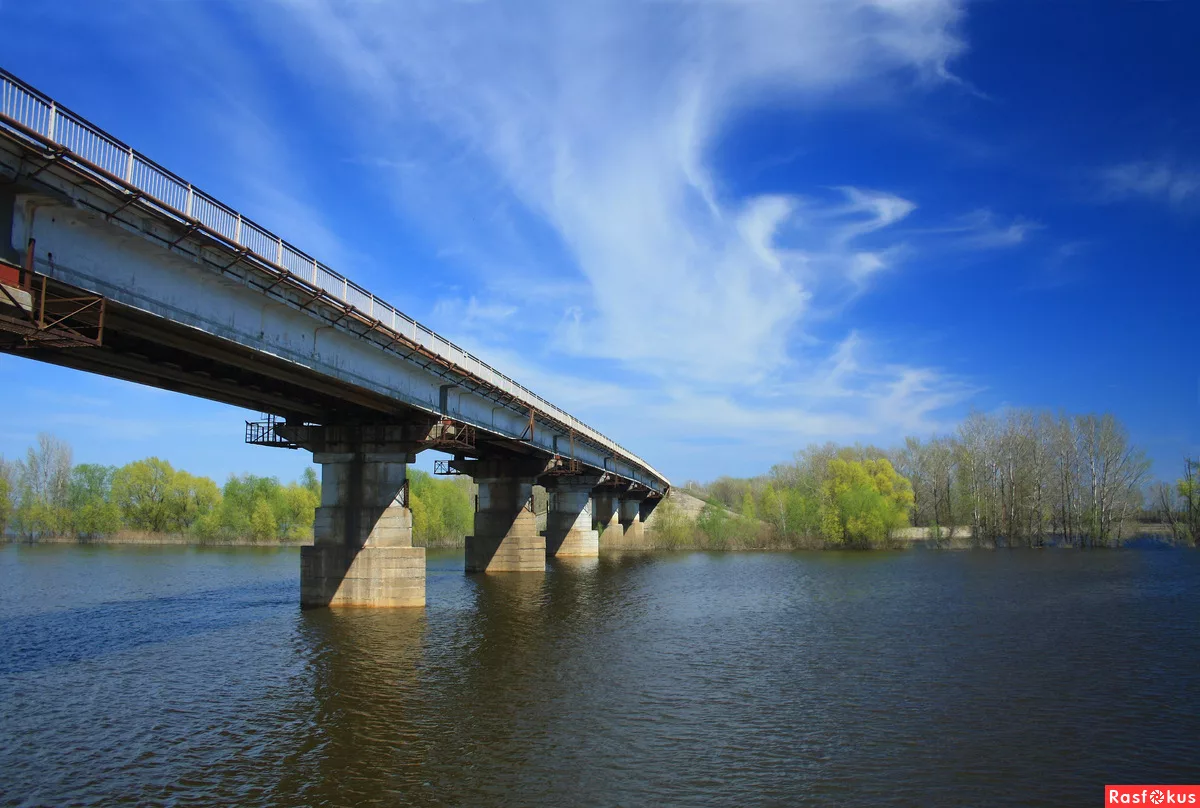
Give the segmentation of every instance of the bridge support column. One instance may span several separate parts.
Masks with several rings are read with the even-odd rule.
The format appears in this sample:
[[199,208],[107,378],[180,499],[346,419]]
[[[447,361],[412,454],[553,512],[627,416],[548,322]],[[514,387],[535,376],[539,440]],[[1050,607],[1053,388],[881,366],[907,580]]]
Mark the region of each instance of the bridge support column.
[[412,547],[412,516],[406,500],[406,463],[413,455],[404,453],[315,453],[314,460],[322,466],[322,498],[314,522],[314,546],[301,548],[301,606],[421,607],[425,605],[425,549]]
[[610,490],[595,493],[596,515],[596,520],[600,530],[600,540],[603,547],[621,546],[623,540],[624,530],[620,520],[620,501],[617,493]]
[[557,481],[548,485],[548,504],[546,534],[546,556],[551,557],[597,557],[599,553],[599,535],[592,525],[593,513],[591,494],[596,479],[578,481],[571,477],[570,481]]
[[640,511],[642,503],[640,499],[621,499],[620,504],[620,520],[622,527],[622,539],[625,547],[644,547],[644,528]]
[[456,461],[455,465],[473,476],[478,487],[478,504],[474,522],[474,535],[465,537],[465,571],[469,573],[490,572],[545,572],[546,540],[538,531],[536,515],[533,508],[533,487],[539,469],[531,469],[528,463],[498,461]]

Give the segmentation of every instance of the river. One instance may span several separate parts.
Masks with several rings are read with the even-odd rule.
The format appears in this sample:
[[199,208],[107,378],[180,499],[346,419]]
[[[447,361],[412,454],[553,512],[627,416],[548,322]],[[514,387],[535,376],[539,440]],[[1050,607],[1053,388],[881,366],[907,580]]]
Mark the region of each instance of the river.
[[297,549],[0,546],[0,805],[332,806],[344,805],[719,806],[794,805],[1065,806],[1101,805],[1104,783],[1200,783],[1200,553],[1190,551],[1059,551],[739,554],[679,553],[553,565],[545,575],[463,576],[460,553],[430,552],[426,610],[300,612]]

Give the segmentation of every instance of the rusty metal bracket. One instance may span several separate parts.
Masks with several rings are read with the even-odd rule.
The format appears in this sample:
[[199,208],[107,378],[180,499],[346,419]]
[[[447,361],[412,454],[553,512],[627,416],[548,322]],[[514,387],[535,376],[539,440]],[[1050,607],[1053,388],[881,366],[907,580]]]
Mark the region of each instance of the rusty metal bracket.
[[533,442],[535,434],[535,411],[533,406],[529,406],[529,416],[527,424],[520,437],[520,440],[526,442]]
[[251,253],[249,249],[244,247],[242,247],[237,250],[235,259],[231,262],[220,268],[220,272],[224,273],[239,263]]
[[43,165],[27,176],[27,179],[32,179],[43,171],[51,166],[68,153],[68,149],[61,147],[48,150],[46,157],[46,161]]
[[105,215],[106,221],[111,222],[114,217],[131,205],[146,197],[141,191],[126,193],[126,199],[122,204],[112,211]]
[[169,245],[172,248],[177,247],[181,242],[195,233],[199,229],[200,225],[194,222],[187,223],[183,234]]

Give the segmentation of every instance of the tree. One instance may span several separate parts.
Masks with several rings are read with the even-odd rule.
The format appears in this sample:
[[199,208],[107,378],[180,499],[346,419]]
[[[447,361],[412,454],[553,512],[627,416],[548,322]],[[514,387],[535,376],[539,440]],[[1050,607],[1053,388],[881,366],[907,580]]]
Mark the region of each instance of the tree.
[[71,448],[64,441],[46,433],[37,435],[37,446],[28,449],[25,460],[16,465],[17,497],[16,519],[20,530],[30,537],[42,535],[61,535],[69,529],[69,489],[72,460]]
[[181,532],[190,529],[195,522],[215,509],[221,501],[221,493],[215,482],[209,478],[195,476],[179,469],[169,481],[167,501],[168,519],[168,529]]
[[253,535],[252,517],[260,500],[266,502],[278,528],[279,514],[282,510],[282,487],[277,478],[243,474],[230,475],[222,489],[220,506],[217,512],[217,531],[222,535],[231,538]]
[[302,482],[289,484],[283,488],[277,518],[279,533],[290,540],[303,540],[311,537],[316,509],[320,504],[319,495]]
[[79,464],[72,469],[69,486],[69,504],[71,528],[75,535],[89,537],[107,535],[117,532],[121,526],[121,511],[112,499],[112,482],[116,471],[115,467],[96,464]]
[[249,522],[250,534],[256,541],[268,541],[274,539],[278,536],[278,526],[270,504],[265,497],[260,497],[255,501]]
[[115,471],[112,482],[112,498],[120,510],[124,522],[133,529],[157,532],[165,532],[172,523],[172,483],[175,473],[171,464],[156,457],[131,462]]
[[859,461],[834,458],[828,462],[828,478],[823,486],[821,525],[823,536],[833,544],[843,546],[867,546],[884,541],[891,530],[907,525],[913,504],[912,487],[908,480],[897,473],[889,461],[881,458]]
[[708,540],[708,544],[711,549],[720,550],[727,549],[734,534],[735,528],[730,517],[730,513],[722,503],[714,500],[705,504],[697,518],[697,527]]
[[1200,547],[1200,459],[1193,459],[1187,458],[1185,462],[1185,475],[1177,481],[1176,488],[1182,504],[1181,515],[1182,529],[1181,534]]
[[14,508],[13,502],[14,488],[13,482],[14,470],[11,463],[6,462],[0,455],[0,537],[3,537],[13,516]]
[[748,521],[753,521],[757,520],[757,510],[755,505],[754,496],[748,487],[742,496],[739,514],[742,518]]
[[758,511],[779,537],[784,537],[788,535],[787,511],[782,500],[778,495],[773,485],[768,484],[763,489],[759,499]]
[[301,476],[300,485],[312,493],[319,504],[321,495],[321,482],[319,477],[315,470],[311,467],[306,467]]

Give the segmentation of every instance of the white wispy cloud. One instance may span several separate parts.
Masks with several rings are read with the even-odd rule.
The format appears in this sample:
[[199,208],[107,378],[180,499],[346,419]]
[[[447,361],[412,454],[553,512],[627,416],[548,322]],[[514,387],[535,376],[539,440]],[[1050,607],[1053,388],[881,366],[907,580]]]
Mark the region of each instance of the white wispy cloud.
[[[876,99],[880,81],[902,94],[956,81],[949,66],[963,50],[960,0],[765,0],[761,2],[383,3],[295,0],[240,7],[325,113],[355,133],[360,153],[334,162],[364,169],[457,265],[479,270],[471,289],[442,292],[430,315],[458,331],[449,335],[553,398],[576,399],[602,369],[599,406],[614,429],[696,430],[737,434],[765,422],[780,441],[875,434],[930,425],[941,410],[970,396],[971,386],[937,369],[893,362],[877,354],[864,332],[830,321],[852,301],[898,279],[927,236],[908,226],[920,202],[888,190],[854,184],[787,188],[781,192],[736,195],[712,158],[731,124],[761,108],[791,105],[816,110]],[[965,248],[987,249],[1022,242],[1032,225],[989,218],[954,230]],[[263,143],[266,134],[250,117],[249,141]],[[334,237],[298,211],[321,240]],[[803,168],[803,143],[788,160]],[[242,146],[248,160],[263,146]]]
[[1200,199],[1200,168],[1180,165],[1166,160],[1160,161],[1136,161],[1110,166],[1099,173],[1103,190],[1109,199],[1122,199],[1140,197],[1175,205],[1180,205]]

